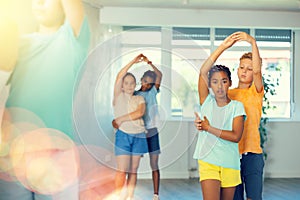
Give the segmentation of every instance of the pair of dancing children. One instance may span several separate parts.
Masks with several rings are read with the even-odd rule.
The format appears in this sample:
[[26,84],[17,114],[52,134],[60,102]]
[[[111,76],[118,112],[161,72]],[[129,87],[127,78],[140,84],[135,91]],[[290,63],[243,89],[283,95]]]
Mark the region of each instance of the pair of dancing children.
[[[158,165],[158,160],[160,149],[157,125],[157,101],[156,96],[159,91],[162,75],[161,71],[157,69],[147,57],[142,54],[139,54],[118,73],[115,83],[113,104],[114,108],[114,114],[115,118],[112,123],[117,130],[115,137],[115,152],[117,163],[117,172],[115,181],[116,187],[116,199],[118,199],[125,183],[127,183],[127,200],[133,199],[135,186],[137,181],[137,172],[142,154],[149,152],[154,191],[153,200],[158,200],[159,184],[160,177]],[[134,75],[128,71],[133,65],[140,62],[144,62],[151,66],[153,70],[149,70],[145,72],[141,79],[141,88],[137,91],[135,91],[136,85],[136,79]]]
[[[254,38],[246,33],[242,32],[235,32],[227,37],[221,44],[209,57],[201,67],[198,84],[198,89],[200,104],[200,113],[196,113],[195,125],[199,133],[197,143],[193,158],[198,159],[200,180],[203,194],[203,199],[215,200],[219,199],[226,200],[235,200],[244,199],[244,187],[246,192],[246,198],[256,200],[262,199],[262,175],[264,164],[262,152],[260,145],[259,125],[262,112],[262,102],[264,93],[261,69],[261,60],[256,42]],[[239,41],[245,41],[252,45],[252,52],[246,53],[241,57],[237,73],[239,82],[237,87],[233,89],[229,89],[232,83],[230,70],[226,67],[222,65],[214,65],[219,56],[227,49]]]

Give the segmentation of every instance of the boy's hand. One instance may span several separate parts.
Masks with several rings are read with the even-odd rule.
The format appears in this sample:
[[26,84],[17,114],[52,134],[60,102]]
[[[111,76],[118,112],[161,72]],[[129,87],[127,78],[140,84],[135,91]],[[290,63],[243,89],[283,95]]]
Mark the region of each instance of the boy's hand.
[[120,128],[119,127],[119,126],[116,121],[115,118],[112,122],[112,126],[116,129]]

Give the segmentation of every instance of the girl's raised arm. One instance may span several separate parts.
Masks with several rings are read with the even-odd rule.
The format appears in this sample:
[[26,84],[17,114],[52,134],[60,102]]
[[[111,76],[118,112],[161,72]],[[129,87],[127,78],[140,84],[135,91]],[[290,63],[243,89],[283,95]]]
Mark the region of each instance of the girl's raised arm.
[[116,78],[114,88],[114,95],[113,106],[115,102],[114,102],[116,97],[122,92],[122,80],[124,76],[125,76],[128,71],[133,65],[134,64],[142,61],[141,58],[142,57],[144,56],[141,54],[140,54],[137,56],[125,66],[121,69]]
[[206,98],[209,92],[208,87],[208,73],[211,68],[220,55],[227,49],[231,47],[236,41],[237,40],[232,37],[233,35],[228,36],[216,50],[212,52],[212,53],[206,60],[201,67],[198,82],[198,91],[199,95],[200,105],[202,105]]

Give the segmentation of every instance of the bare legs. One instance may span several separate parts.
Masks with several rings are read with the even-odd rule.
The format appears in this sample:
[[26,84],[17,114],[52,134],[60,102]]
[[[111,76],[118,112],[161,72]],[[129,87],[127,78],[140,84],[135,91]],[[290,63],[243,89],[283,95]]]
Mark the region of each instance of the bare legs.
[[129,168],[130,160],[130,156],[126,155],[120,155],[119,157],[118,155],[116,159],[117,163],[117,170],[115,180],[116,193],[119,195],[126,181],[126,175]]
[[132,198],[133,198],[135,186],[136,186],[137,178],[137,169],[138,169],[141,156],[137,155],[138,156],[122,155],[121,156],[117,156],[117,171],[115,180],[116,192],[119,196],[123,187],[126,182],[126,175],[128,175],[127,180],[127,186],[128,190],[127,193],[127,197]]
[[158,195],[159,193],[160,177],[160,173],[158,165],[158,161],[159,155],[157,154],[150,154],[150,164],[152,171],[152,178],[154,191],[155,192],[153,193]]
[[201,185],[202,189],[203,197],[204,200],[232,200],[234,196],[235,188],[236,187],[233,187],[221,188],[220,182],[219,180],[207,179],[209,180],[205,180],[201,181]]
[[127,196],[131,198],[133,198],[134,190],[136,185],[137,179],[137,169],[138,169],[141,156],[140,155],[138,156],[131,156],[131,168],[128,174],[127,187],[128,185],[128,194]]

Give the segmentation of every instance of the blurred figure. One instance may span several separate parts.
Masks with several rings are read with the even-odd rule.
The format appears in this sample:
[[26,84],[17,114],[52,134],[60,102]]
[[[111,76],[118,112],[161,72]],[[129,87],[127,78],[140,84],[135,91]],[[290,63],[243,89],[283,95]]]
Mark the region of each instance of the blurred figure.
[[142,155],[148,152],[144,122],[142,118],[145,112],[145,107],[146,107],[144,98],[141,96],[134,95],[136,84],[136,80],[133,74],[127,71],[136,63],[142,62],[143,55],[141,54],[137,56],[125,66],[121,69],[117,76],[114,87],[114,92],[113,105],[115,118],[112,123],[113,127],[117,129],[115,136],[115,152],[117,164],[116,181],[116,199],[120,199],[120,194],[126,182],[127,188],[127,195],[126,200],[133,200],[134,192],[137,180],[137,173],[140,161]]
[[14,69],[16,63],[18,51],[18,29],[17,25],[13,20],[8,17],[0,15],[0,71],[0,143],[1,145],[2,137],[2,125],[1,127],[3,115],[5,107],[5,104],[9,94],[10,85],[7,84],[9,78],[11,74]]
[[[90,34],[87,20],[84,15],[84,10],[81,0],[32,0],[32,11],[38,23],[38,30],[34,33],[22,36],[20,42],[18,59],[13,73],[10,79],[11,89],[6,105],[7,109],[15,107],[25,109],[33,113],[42,120],[47,128],[53,129],[63,133],[69,138],[75,139],[75,137],[72,120],[72,104],[74,84],[80,67],[87,55],[90,41]],[[11,200],[20,199],[25,200],[30,199],[79,199],[78,185],[57,193],[52,196],[48,195],[38,194],[40,191],[32,191],[18,183],[12,182],[0,181],[0,199]],[[63,148],[58,147],[51,153],[60,156],[66,155]],[[27,166],[16,166],[22,167],[26,170]],[[50,188],[54,183],[49,182]],[[38,178],[43,179],[43,177]]]
[[140,89],[136,91],[136,95],[139,95],[144,97],[146,104],[146,111],[143,117],[147,133],[147,140],[148,148],[150,159],[150,164],[152,171],[152,175],[153,187],[154,191],[153,200],[159,200],[159,195],[160,173],[158,163],[159,155],[161,152],[160,150],[159,135],[157,127],[158,125],[158,106],[156,97],[160,90],[159,90],[162,78],[162,73],[147,57],[143,55],[142,60],[152,67],[153,71],[149,70],[144,73],[141,79],[142,85]]
[[33,12],[39,24],[38,32],[23,36],[21,39],[19,54],[16,67],[11,79],[11,91],[7,103],[7,107],[20,107],[31,111],[40,117],[45,123],[47,127],[57,129],[66,133],[69,137],[74,138],[72,123],[72,105],[73,89],[77,74],[82,63],[86,57],[89,44],[89,31],[87,19],[84,16],[84,12],[81,0],[32,0],[32,6]]

